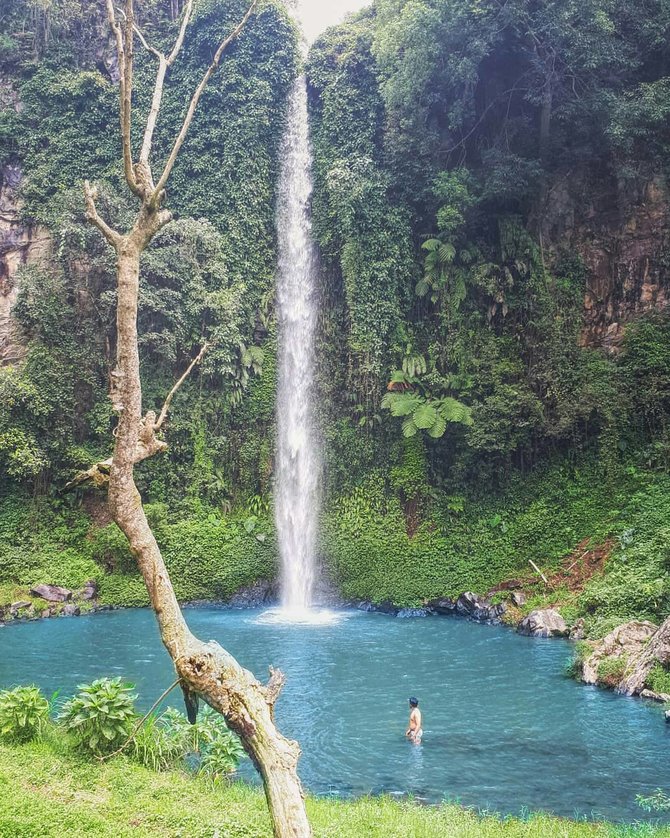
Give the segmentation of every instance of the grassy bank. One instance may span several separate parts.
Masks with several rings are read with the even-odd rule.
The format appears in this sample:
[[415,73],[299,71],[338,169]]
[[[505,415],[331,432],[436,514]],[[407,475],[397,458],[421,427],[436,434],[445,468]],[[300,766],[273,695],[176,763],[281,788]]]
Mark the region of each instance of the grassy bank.
[[[42,838],[52,836],[111,838],[186,838],[263,838],[272,835],[263,795],[244,784],[216,787],[176,772],[156,774],[122,758],[102,765],[85,760],[72,753],[44,743],[14,747],[0,746],[0,838]],[[424,808],[412,803],[399,803],[386,798],[364,799],[352,802],[310,799],[307,806],[316,838],[345,838],[363,835],[367,838],[573,838],[667,838],[670,828],[656,828],[646,825],[618,827],[604,824],[577,823],[536,815],[525,820],[481,818],[454,805]]]

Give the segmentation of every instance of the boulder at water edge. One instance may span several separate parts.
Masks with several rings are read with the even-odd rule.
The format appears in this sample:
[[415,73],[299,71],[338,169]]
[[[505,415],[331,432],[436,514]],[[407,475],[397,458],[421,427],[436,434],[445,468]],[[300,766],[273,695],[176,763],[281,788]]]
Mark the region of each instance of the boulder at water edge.
[[90,601],[96,599],[98,592],[98,585],[96,580],[89,580],[84,585],[80,592],[78,594],[78,598],[84,601]]
[[497,624],[501,622],[501,619],[506,610],[506,606],[504,603],[492,604],[488,598],[481,597],[471,592],[466,592],[460,596],[456,602],[456,612],[478,622]]
[[64,602],[70,600],[73,595],[72,591],[68,589],[53,585],[40,584],[35,586],[30,589],[30,593],[34,596],[38,597],[48,602]]
[[532,611],[519,625],[517,630],[522,635],[545,638],[567,636],[569,632],[567,624],[556,608]]
[[440,598],[428,602],[426,606],[429,612],[442,616],[451,615],[456,611],[456,601],[449,598]]
[[658,628],[652,622],[635,620],[617,627],[604,638],[595,644],[592,653],[582,662],[582,680],[588,684],[599,684],[598,670],[602,660],[624,658],[627,662],[641,654]]

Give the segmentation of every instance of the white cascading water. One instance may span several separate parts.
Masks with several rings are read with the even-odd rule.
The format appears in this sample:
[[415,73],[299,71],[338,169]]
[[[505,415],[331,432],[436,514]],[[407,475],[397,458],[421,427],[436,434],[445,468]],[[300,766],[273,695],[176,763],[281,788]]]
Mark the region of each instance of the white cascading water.
[[306,78],[302,76],[296,80],[290,97],[287,127],[283,142],[277,213],[277,226],[279,253],[278,300],[279,336],[279,373],[277,407],[277,466],[275,492],[275,516],[282,566],[282,609],[299,615],[310,610],[317,573],[315,556],[320,502],[320,461],[313,418],[315,337],[317,318],[317,297],[316,288],[317,260],[311,225],[312,161],[309,134]]

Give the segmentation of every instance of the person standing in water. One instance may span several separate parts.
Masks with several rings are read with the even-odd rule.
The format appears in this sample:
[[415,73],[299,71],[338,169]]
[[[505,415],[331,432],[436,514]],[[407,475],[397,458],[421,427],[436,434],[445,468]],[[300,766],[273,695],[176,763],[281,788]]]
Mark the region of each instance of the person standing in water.
[[418,707],[419,703],[417,698],[413,697],[409,699],[410,713],[409,726],[406,732],[406,737],[415,745],[421,744],[423,734],[422,725],[422,714]]

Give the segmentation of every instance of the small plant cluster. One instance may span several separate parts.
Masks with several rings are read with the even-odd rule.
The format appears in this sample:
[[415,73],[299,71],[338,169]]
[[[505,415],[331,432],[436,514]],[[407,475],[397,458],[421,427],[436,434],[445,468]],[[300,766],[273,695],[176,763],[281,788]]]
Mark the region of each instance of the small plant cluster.
[[16,742],[26,742],[40,737],[49,720],[49,703],[36,686],[24,686],[0,693],[0,736]]
[[172,708],[158,715],[152,713],[141,720],[136,711],[133,687],[119,679],[102,678],[80,686],[78,694],[63,703],[56,717],[56,724],[50,720],[50,712],[56,697],[50,703],[36,686],[26,686],[0,692],[0,738],[20,744],[43,738],[48,731],[63,733],[75,749],[99,759],[108,758],[124,751],[138,762],[155,771],[164,771],[181,765],[194,766],[197,772],[217,782],[234,774],[244,753],[240,742],[227,727],[223,718],[207,707],[194,724],[190,724],[184,715]]

